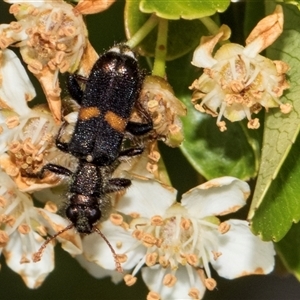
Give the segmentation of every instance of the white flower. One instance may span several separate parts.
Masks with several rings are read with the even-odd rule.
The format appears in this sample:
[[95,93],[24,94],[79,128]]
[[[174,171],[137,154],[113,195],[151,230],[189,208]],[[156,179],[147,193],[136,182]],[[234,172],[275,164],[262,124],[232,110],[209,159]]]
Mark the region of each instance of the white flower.
[[13,3],[9,11],[14,15],[17,20],[7,24],[0,24],[0,48],[4,49],[13,44],[19,47],[21,52],[22,57],[27,64],[29,69],[37,78],[40,82],[47,98],[49,106],[57,123],[61,121],[61,109],[60,96],[61,90],[59,85],[58,76],[59,72],[73,72],[78,69],[80,63],[87,44],[87,31],[81,14],[73,10],[73,6],[62,0],[50,1],[32,1],[10,0],[9,3]]
[[[272,271],[274,264],[274,252],[272,243],[262,241],[251,233],[247,221],[235,220],[220,222],[217,216],[234,212],[244,205],[250,192],[248,184],[233,177],[224,177],[212,180],[202,185],[195,187],[183,195],[181,204],[175,201],[177,191],[154,180],[150,180],[140,177],[133,177],[131,186],[123,197],[117,197],[116,210],[123,214],[113,214],[102,229],[124,262],[122,265],[125,270],[129,270],[135,265],[131,275],[127,274],[124,279],[128,286],[136,282],[135,274],[146,264],[142,271],[143,278],[150,290],[147,299],[198,299],[203,297],[206,288],[214,289],[216,285],[215,279],[211,278],[210,263],[221,276],[230,279],[251,274],[266,274]],[[90,242],[84,241],[84,254],[87,259],[96,263],[107,269],[113,269],[112,260],[107,260],[107,251],[98,245],[104,244],[91,236],[86,238]]]
[[[35,172],[43,165],[48,162],[63,161],[67,164],[71,162],[66,156],[58,151],[54,144],[54,138],[59,127],[54,122],[52,117],[45,107],[41,106],[30,110],[26,102],[36,95],[33,87],[24,69],[15,54],[8,49],[1,52],[0,60],[1,87],[0,118],[0,223],[1,228],[0,235],[0,252],[4,254],[7,263],[10,268],[21,275],[26,284],[30,288],[37,288],[54,268],[54,259],[53,244],[48,245],[45,250],[41,261],[37,263],[32,263],[32,255],[37,252],[44,241],[44,237],[48,232],[52,234],[67,226],[69,222],[65,219],[55,214],[57,208],[55,204],[46,203],[45,209],[34,207],[31,195],[27,192],[32,192],[56,185],[61,181],[50,174],[42,180],[36,178],[32,178],[28,175]],[[74,255],[81,254],[81,241],[74,229],[60,235],[60,240],[67,251]],[[46,201],[52,200],[48,198]]]
[[230,35],[228,27],[222,26],[219,33],[214,36],[202,38],[200,44],[194,53],[192,64],[205,69],[200,78],[194,81],[190,88],[193,92],[192,101],[196,109],[201,112],[205,112],[217,118],[217,124],[222,132],[227,129],[225,122],[221,120],[223,116],[232,121],[238,121],[245,118],[249,119],[248,128],[255,129],[260,126],[258,118],[252,119],[251,114],[259,112],[261,108],[280,107],[282,113],[289,113],[292,106],[289,104],[284,104],[278,99],[289,86],[285,78],[285,74],[289,68],[287,64],[281,61],[273,61],[258,54],[275,41],[282,32],[283,24],[283,16],[282,7],[278,5],[274,13],[260,21],[250,34],[246,41],[246,47],[237,44],[229,43],[225,43],[216,53],[213,58],[212,53],[215,46],[220,40],[225,39]]

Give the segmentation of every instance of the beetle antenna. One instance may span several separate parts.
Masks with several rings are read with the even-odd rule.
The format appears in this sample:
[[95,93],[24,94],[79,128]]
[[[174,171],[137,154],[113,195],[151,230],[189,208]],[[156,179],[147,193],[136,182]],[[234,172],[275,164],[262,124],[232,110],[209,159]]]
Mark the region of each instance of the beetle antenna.
[[116,270],[121,273],[123,272],[123,269],[116,253],[114,249],[102,232],[96,227],[94,226],[93,228],[95,232],[99,234],[106,243],[110,249],[114,258],[116,267]]
[[72,223],[68,225],[68,226],[61,230],[56,233],[55,235],[48,237],[39,249],[39,250],[32,255],[33,262],[37,262],[41,260],[43,253],[48,244],[54,239],[58,236],[65,232],[65,231],[69,230],[74,227],[74,224]]

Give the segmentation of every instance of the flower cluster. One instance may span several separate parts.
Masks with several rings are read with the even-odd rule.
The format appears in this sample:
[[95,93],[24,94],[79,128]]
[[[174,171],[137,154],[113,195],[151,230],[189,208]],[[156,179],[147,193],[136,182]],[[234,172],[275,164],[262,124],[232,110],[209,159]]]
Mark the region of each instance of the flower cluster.
[[[115,248],[125,270],[133,270],[123,278],[128,286],[132,285],[138,280],[135,276],[141,268],[143,278],[150,290],[147,299],[202,299],[206,289],[213,290],[217,284],[211,275],[209,264],[222,276],[229,279],[252,274],[266,274],[272,271],[274,266],[274,250],[271,242],[264,242],[252,234],[246,221],[232,219],[223,222],[216,216],[222,216],[236,211],[245,204],[250,191],[247,183],[232,177],[225,177],[212,180],[194,188],[183,195],[180,203],[176,202],[176,190],[157,181],[127,174],[132,181],[132,186],[123,197],[117,197],[115,206],[116,212],[112,213],[109,220],[101,224],[103,234],[109,236],[110,241]],[[114,269],[113,260],[107,261],[108,252],[103,242],[91,234],[83,238],[83,256],[89,261],[94,262],[105,269]],[[89,271],[90,267],[88,263],[81,260],[82,265]],[[99,268],[96,275],[100,277],[103,271]]]
[[9,24],[0,24],[0,48],[4,49],[13,44],[19,47],[23,58],[29,69],[39,80],[47,97],[48,103],[56,121],[60,121],[61,117],[60,95],[61,91],[59,85],[58,76],[59,72],[73,72],[77,69],[85,49],[87,32],[82,16],[74,11],[71,5],[62,0],[56,1],[28,1],[8,1],[12,4],[9,11],[14,15],[17,20]]
[[[73,256],[95,277],[111,276],[114,282],[119,282],[123,277],[126,284],[131,287],[137,280],[136,274],[141,271],[143,279],[149,288],[147,299],[201,299],[206,290],[214,290],[218,283],[212,276],[210,266],[214,268],[220,276],[230,279],[251,274],[267,274],[273,270],[275,253],[272,242],[265,242],[252,234],[246,221],[226,218],[227,214],[235,212],[244,206],[250,193],[248,184],[236,178],[228,177],[215,178],[184,193],[180,202],[176,201],[177,191],[171,186],[157,146],[157,140],[163,140],[168,146],[177,147],[184,141],[181,117],[186,115],[186,107],[176,98],[173,89],[164,78],[146,75],[136,109],[143,108],[153,121],[153,132],[145,137],[124,141],[130,143],[141,143],[144,148],[143,155],[120,163],[113,176],[129,178],[133,184],[125,191],[111,195],[112,211],[107,212],[108,218],[97,225],[117,254],[113,256],[107,242],[99,236],[98,231],[88,235],[79,235],[75,229],[64,230],[71,223],[58,213],[58,205],[66,200],[67,189],[64,179],[47,171],[41,179],[37,175],[44,165],[51,163],[63,166],[72,171],[77,167],[77,160],[72,156],[58,151],[55,141],[61,119],[59,73],[74,72],[85,75],[97,56],[87,40],[87,33],[82,14],[102,11],[115,1],[80,0],[75,7],[62,0],[29,2],[18,0],[6,0],[11,4],[10,11],[18,21],[0,25],[0,144],[0,253],[4,255],[9,268],[20,274],[28,287],[33,288],[39,287],[54,267],[53,243],[46,245],[40,262],[33,262],[33,258],[45,240],[46,235],[62,232],[57,238],[63,248]],[[251,114],[265,107],[279,106],[285,114],[292,108],[289,104],[282,104],[278,99],[288,86],[285,77],[288,67],[285,63],[264,58],[258,54],[276,39],[282,29],[283,20],[281,8],[277,8],[274,14],[263,20],[248,37],[246,47],[229,43],[223,45],[213,57],[211,52],[217,43],[229,35],[227,27],[222,27],[217,35],[203,38],[193,57],[193,64],[204,68],[204,74],[192,84],[193,100],[196,109],[218,116],[217,123],[221,131],[226,130],[225,122],[221,121],[222,115],[233,122],[248,117],[248,128],[256,128],[260,125],[258,119],[252,119]],[[25,70],[16,55],[6,48],[12,45],[19,47],[22,57],[28,68],[38,79],[47,98],[50,109],[44,104],[30,108],[27,103],[35,97],[35,90]],[[68,138],[77,121],[79,113],[75,110],[63,118],[69,125],[64,127],[63,141]],[[116,260],[122,265],[126,275],[115,273]],[[45,204],[44,209],[34,206],[33,197]],[[134,111],[130,121],[136,121],[139,115]]]
[[227,26],[222,26],[219,33],[214,36],[206,37],[202,37],[200,45],[195,51],[192,62],[193,65],[204,68],[204,71],[200,78],[194,81],[190,88],[193,90],[192,102],[197,110],[208,113],[217,118],[217,125],[221,131],[226,131],[226,126],[225,122],[221,120],[223,116],[232,121],[237,121],[248,118],[248,128],[255,129],[260,126],[258,118],[251,119],[252,113],[258,113],[263,106],[268,110],[269,107],[280,107],[282,113],[289,113],[292,107],[290,104],[284,104],[278,99],[289,86],[285,78],[285,75],[289,68],[287,64],[281,61],[273,61],[258,54],[275,41],[282,31],[283,25],[283,16],[282,7],[278,5],[274,13],[259,22],[250,34],[246,41],[246,47],[237,44],[229,43],[225,43],[212,57],[212,52],[216,44],[231,35]]
[[[48,196],[49,191],[47,188],[55,186],[60,183],[59,179],[54,177],[50,174],[41,180],[29,176],[47,162],[52,161],[62,164],[75,163],[71,159],[65,160],[66,156],[58,151],[54,144],[54,137],[58,128],[47,108],[41,105],[31,109],[27,106],[27,100],[31,100],[35,95],[34,89],[23,67],[15,54],[9,49],[0,52],[1,78],[1,103],[0,126],[1,130],[0,151],[0,222],[1,250],[6,258],[7,263],[10,268],[21,275],[27,286],[31,288],[37,288],[54,268],[53,245],[49,245],[45,251],[43,260],[36,264],[32,262],[32,256],[39,248],[44,241],[44,237],[48,232],[53,233],[66,226],[67,220],[55,214],[57,209],[55,204],[48,202],[54,198]],[[65,245],[66,250],[73,254],[80,254],[81,242],[74,230],[64,236],[61,236],[61,240]],[[45,209],[35,207],[30,192],[40,191],[38,197],[46,202]],[[17,84],[18,89],[14,88]]]

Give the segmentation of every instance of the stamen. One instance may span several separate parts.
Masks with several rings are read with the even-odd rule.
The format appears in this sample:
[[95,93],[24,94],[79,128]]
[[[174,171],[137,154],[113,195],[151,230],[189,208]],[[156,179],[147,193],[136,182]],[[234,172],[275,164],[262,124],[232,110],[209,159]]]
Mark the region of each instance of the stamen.
[[231,226],[230,224],[226,222],[222,222],[219,226],[218,229],[221,234],[225,234],[226,233],[230,230]]
[[146,262],[145,262],[148,267],[150,267],[156,264],[158,256],[159,255],[155,252],[151,253],[148,253],[146,256]]
[[215,289],[217,285],[216,281],[212,278],[208,278],[206,279],[205,280],[205,285],[207,289],[211,291]]
[[150,291],[147,296],[146,299],[147,300],[160,300],[161,298],[161,297],[158,293],[151,291]]
[[191,288],[189,292],[188,293],[189,297],[192,297],[190,298],[197,300],[195,299],[199,299],[201,298],[200,295],[200,291],[196,288]]
[[176,283],[177,282],[177,278],[172,274],[167,274],[164,276],[163,283],[164,285],[168,287],[173,287]]
[[8,235],[5,231],[1,230],[0,231],[0,247],[3,248],[5,247],[9,240],[9,236]]
[[128,286],[131,286],[135,284],[137,280],[137,277],[135,277],[130,274],[126,274],[124,277],[125,284]]

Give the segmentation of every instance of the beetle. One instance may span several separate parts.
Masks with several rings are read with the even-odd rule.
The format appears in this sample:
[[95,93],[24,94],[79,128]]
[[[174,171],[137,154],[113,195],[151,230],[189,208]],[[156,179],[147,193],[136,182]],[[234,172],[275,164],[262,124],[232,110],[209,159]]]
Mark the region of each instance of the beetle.
[[[115,259],[117,270],[122,269],[113,248],[106,238],[96,226],[101,218],[103,212],[110,204],[107,194],[127,189],[131,184],[131,180],[124,178],[113,178],[112,174],[118,164],[120,159],[124,157],[131,157],[142,153],[143,147],[136,147],[124,149],[122,147],[127,132],[136,136],[146,135],[152,128],[152,121],[142,109],[139,110],[143,117],[148,122],[144,123],[131,122],[130,117],[133,109],[137,103],[138,98],[143,79],[142,73],[139,69],[137,61],[132,51],[125,44],[120,44],[105,52],[96,62],[87,78],[76,75],[70,75],[68,79],[68,89],[71,96],[80,106],[77,120],[72,136],[68,142],[63,142],[62,138],[66,124],[63,124],[59,130],[56,141],[57,148],[74,156],[78,159],[78,165],[74,172],[62,166],[50,163],[46,165],[37,173],[28,176],[43,178],[46,172],[52,172],[56,174],[71,178],[68,196],[68,203],[66,209],[66,217],[70,220],[71,224],[47,239],[38,251],[34,255],[33,261],[39,261],[46,246],[50,241],[62,233],[74,227],[79,233],[88,234],[95,232],[101,235],[111,249]],[[82,89],[79,83],[83,83],[85,87]]]

